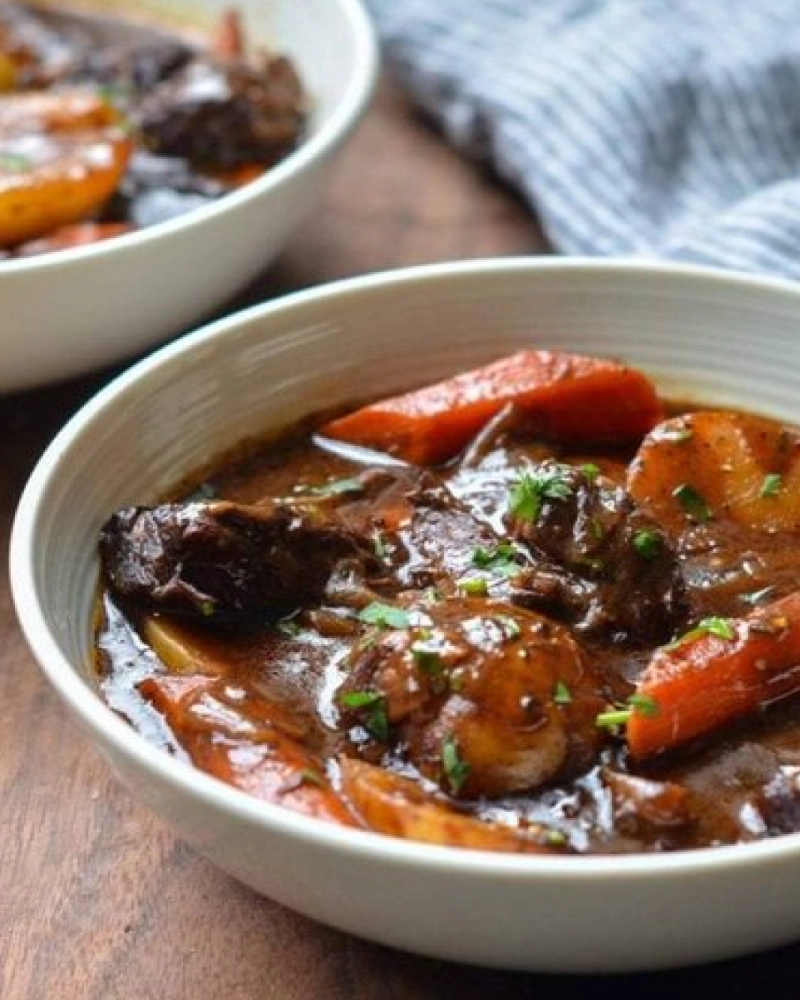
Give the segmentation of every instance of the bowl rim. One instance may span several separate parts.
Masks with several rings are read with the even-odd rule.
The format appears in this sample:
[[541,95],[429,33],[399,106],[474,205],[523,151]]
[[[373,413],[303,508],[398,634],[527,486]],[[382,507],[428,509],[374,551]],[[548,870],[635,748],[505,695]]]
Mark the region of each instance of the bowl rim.
[[273,314],[291,312],[322,301],[364,295],[395,285],[412,285],[501,274],[552,272],[589,277],[631,275],[663,276],[712,288],[784,296],[800,310],[800,283],[704,266],[642,259],[525,257],[521,256],[445,262],[395,269],[327,283],[244,309],[192,331],[150,354],[114,378],[73,415],[41,455],[23,491],[12,526],[9,554],[11,591],[18,622],[39,667],[52,687],[90,733],[163,784],[239,821],[311,846],[351,857],[371,857],[392,864],[468,876],[524,882],[555,878],[563,885],[580,885],[598,881],[633,882],[643,878],[668,881],[677,872],[688,876],[728,869],[749,869],[800,857],[800,832],[754,842],[660,853],[591,856],[514,854],[423,844],[365,830],[347,828],[260,800],[209,775],[152,745],[102,701],[61,651],[48,626],[36,585],[36,534],[53,482],[88,428],[164,365],[170,365],[212,339],[223,338],[256,321],[268,321]]
[[380,61],[377,37],[372,23],[361,0],[327,0],[336,3],[343,19],[350,29],[356,52],[348,71],[349,82],[338,106],[321,120],[317,129],[281,160],[256,179],[229,193],[168,220],[89,245],[53,251],[49,253],[0,261],[0,282],[8,276],[31,273],[57,265],[72,267],[96,256],[123,253],[159,239],[166,239],[184,230],[210,223],[230,210],[235,210],[282,188],[296,175],[301,175],[340,146],[357,125],[371,99],[377,83]]

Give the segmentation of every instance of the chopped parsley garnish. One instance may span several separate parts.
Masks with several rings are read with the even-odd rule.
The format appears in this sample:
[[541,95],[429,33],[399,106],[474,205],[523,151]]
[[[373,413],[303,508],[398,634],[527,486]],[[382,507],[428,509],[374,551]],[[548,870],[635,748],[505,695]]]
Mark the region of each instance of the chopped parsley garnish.
[[770,596],[775,590],[774,584],[755,591],[741,595],[740,599],[746,603],[752,605],[757,605]]
[[403,629],[408,628],[410,624],[410,615],[406,610],[376,601],[368,605],[359,612],[358,617],[362,622],[384,628]]
[[596,716],[595,723],[600,728],[612,728],[627,724],[634,712],[647,717],[654,717],[658,715],[659,707],[655,699],[647,695],[635,693],[628,698],[625,705],[615,707]]
[[677,499],[684,512],[695,521],[702,523],[708,521],[712,516],[712,512],[705,498],[692,485],[684,483],[679,485],[673,492],[673,496]]
[[121,81],[114,81],[102,84],[98,89],[98,94],[104,102],[113,106],[130,101],[133,95],[132,87]]
[[731,622],[725,618],[715,616],[706,618],[699,621],[696,626],[662,648],[669,650],[675,648],[686,642],[708,635],[712,635],[725,640],[735,639],[736,634]]
[[380,530],[376,530],[373,535],[373,546],[376,558],[381,561],[385,561],[389,555],[392,549],[391,544],[387,541],[384,533]]
[[472,563],[476,568],[484,569],[503,577],[509,577],[517,574],[521,567],[515,558],[518,554],[517,546],[507,542],[501,542],[491,549],[480,547],[474,549],[472,555]]
[[611,728],[627,724],[633,713],[633,708],[618,708],[599,713],[596,717],[595,722],[596,726],[602,728]]
[[600,473],[600,467],[593,463],[587,463],[580,466],[580,470],[592,483],[596,480]]
[[199,607],[200,612],[203,617],[210,617],[214,615],[215,611],[215,602],[211,600],[203,600]]
[[555,686],[553,696],[554,703],[558,705],[565,705],[570,704],[572,700],[572,696],[568,686],[562,681],[558,681]]
[[518,519],[535,523],[538,519],[544,500],[566,500],[572,495],[573,489],[566,477],[563,469],[557,466],[549,469],[524,472],[511,488],[509,495],[509,509],[512,515]]
[[488,584],[486,579],[481,577],[470,577],[460,580],[458,584],[459,589],[469,596],[485,596],[488,592]]
[[310,492],[318,496],[335,496],[348,493],[363,492],[364,486],[360,480],[353,478],[344,478],[316,486],[310,488]]
[[637,553],[643,558],[647,560],[652,560],[658,557],[661,553],[663,548],[664,542],[663,536],[657,531],[649,529],[644,529],[636,533],[633,538],[633,546]]
[[770,498],[776,496],[780,491],[783,485],[782,475],[775,473],[770,473],[765,476],[762,482],[759,492],[759,497],[764,498]]
[[311,769],[303,769],[299,775],[300,785],[309,785],[319,787],[325,787],[325,780],[320,773]]
[[455,795],[459,794],[467,780],[472,769],[471,765],[461,757],[460,750],[457,739],[451,735],[442,743],[441,758],[443,771],[451,793]]
[[341,698],[341,703],[347,708],[364,711],[364,727],[372,736],[382,742],[387,742],[389,733],[389,726],[386,699],[385,695],[376,691],[361,690],[344,693]]
[[495,615],[492,620],[500,627],[503,632],[505,637],[509,640],[519,638],[522,632],[521,627],[516,619],[508,615]]
[[302,632],[302,628],[299,623],[291,618],[287,618],[277,623],[276,628],[280,633],[288,637],[296,637]]
[[216,498],[218,494],[216,487],[212,484],[207,482],[203,482],[196,487],[185,499],[185,503],[194,503]]
[[663,431],[661,437],[665,440],[675,443],[683,443],[691,440],[693,436],[693,432],[690,428],[684,427],[680,427],[674,429],[670,428]]
[[440,676],[443,669],[440,653],[424,641],[412,643],[411,649],[411,653],[418,668],[422,673],[432,676]]
[[710,617],[701,620],[696,627],[694,631],[712,635],[728,640],[735,638],[735,632],[729,620],[719,617]]
[[0,170],[18,173],[25,173],[31,171],[34,166],[34,162],[28,157],[23,155],[10,152],[0,152]]
[[657,701],[651,696],[640,694],[633,694],[627,700],[628,705],[634,710],[647,717],[654,717],[658,715],[659,709]]

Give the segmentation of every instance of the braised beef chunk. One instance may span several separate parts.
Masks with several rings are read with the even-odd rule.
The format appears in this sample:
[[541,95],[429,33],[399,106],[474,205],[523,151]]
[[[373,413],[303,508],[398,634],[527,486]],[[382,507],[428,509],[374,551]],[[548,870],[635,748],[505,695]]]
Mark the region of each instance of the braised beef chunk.
[[515,582],[514,600],[523,605],[546,610],[590,636],[606,638],[618,642],[644,645],[666,641],[684,624],[687,611],[682,578],[676,555],[660,526],[640,510],[625,491],[597,474],[591,466],[581,468],[548,461],[524,469],[512,490],[507,521],[513,537],[528,547],[534,561]]
[[193,616],[223,620],[256,618],[264,622],[277,620],[299,607],[312,606],[320,600],[327,582],[339,562],[349,558],[369,562],[371,556],[356,536],[331,524],[317,524],[309,514],[277,506],[251,507],[224,502],[129,507],[112,516],[101,532],[100,547],[102,566],[110,588],[117,596],[150,607]]
[[467,579],[472,572],[476,551],[492,550],[499,540],[489,527],[479,522],[443,485],[429,478],[408,496],[409,516],[397,533],[399,547],[405,561],[398,568],[398,577],[402,585],[421,589],[430,586],[443,585],[450,589]]
[[141,103],[134,116],[146,147],[158,155],[183,157],[193,164],[207,169],[230,170],[254,164],[270,165],[294,147],[302,127],[304,108],[302,91],[296,72],[285,58],[264,58],[258,66],[196,59],[151,92]]

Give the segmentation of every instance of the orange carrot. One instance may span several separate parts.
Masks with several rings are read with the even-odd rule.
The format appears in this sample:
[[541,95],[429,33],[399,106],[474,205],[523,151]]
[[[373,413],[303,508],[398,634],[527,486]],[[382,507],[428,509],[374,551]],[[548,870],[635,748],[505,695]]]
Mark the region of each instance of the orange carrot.
[[292,735],[296,725],[279,706],[270,704],[254,695],[241,704],[227,696],[227,681],[203,674],[183,675],[159,675],[146,678],[139,686],[140,692],[165,719],[183,748],[198,768],[265,801],[277,803],[297,812],[349,826],[358,825],[349,811],[336,795],[317,761]]
[[222,11],[212,42],[212,51],[216,56],[227,59],[242,58],[245,53],[245,46],[244,33],[241,21],[241,15],[237,10],[229,8]]
[[643,374],[615,361],[556,352],[524,350],[483,367],[406,394],[376,402],[327,424],[321,431],[326,436],[385,451],[420,465],[436,464],[455,456],[484,425],[509,403],[534,422],[543,436],[571,446],[637,441],[662,418],[662,409],[652,384]]
[[672,748],[745,715],[755,712],[777,699],[800,691],[800,591],[764,606],[742,619],[708,619],[677,642],[656,652],[640,678],[627,726],[627,742],[634,758],[643,758]]

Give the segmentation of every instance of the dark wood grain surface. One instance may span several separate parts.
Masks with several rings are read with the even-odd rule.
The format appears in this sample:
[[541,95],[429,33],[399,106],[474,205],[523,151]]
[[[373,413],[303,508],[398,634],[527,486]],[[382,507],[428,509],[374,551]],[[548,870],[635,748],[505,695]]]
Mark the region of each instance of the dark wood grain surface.
[[[645,997],[800,997],[800,946],[715,966],[658,975],[583,978],[511,974],[433,962],[368,944],[299,917],[241,887],[193,853],[129,798],[63,711],[38,674],[15,622],[4,559],[0,576],[0,1000],[424,1000],[498,1000]],[[456,258],[543,252],[545,245],[533,220],[514,196],[458,159],[386,84],[368,118],[335,167],[320,204],[278,262],[228,309],[326,280],[401,265]],[[64,386],[0,399],[0,546],[5,551],[16,501],[36,458],[62,423],[111,373],[106,372]]]

